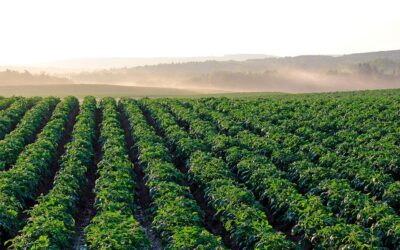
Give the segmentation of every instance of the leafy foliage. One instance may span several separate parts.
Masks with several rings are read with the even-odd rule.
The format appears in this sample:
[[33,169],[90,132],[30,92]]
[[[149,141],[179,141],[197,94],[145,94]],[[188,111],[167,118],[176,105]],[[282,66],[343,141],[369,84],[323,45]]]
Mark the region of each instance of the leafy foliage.
[[86,171],[88,166],[91,162],[94,154],[95,122],[96,100],[92,97],[85,97],[73,131],[71,142],[66,145],[66,151],[62,157],[61,162],[61,168],[55,178],[54,186],[47,195],[38,198],[38,203],[29,213],[30,215],[29,222],[11,242],[11,248],[20,249],[62,249],[71,246],[72,239],[75,235],[74,228],[75,224],[74,217],[76,210],[76,206],[79,199],[79,190],[86,182]]
[[0,172],[0,229],[13,235],[22,223],[19,219],[19,215],[25,207],[27,200],[36,198],[37,193],[36,191],[40,183],[48,175],[50,163],[55,160],[58,146],[62,139],[69,116],[73,109],[77,107],[78,103],[77,99],[73,97],[67,97],[64,101],[58,104],[50,120],[43,129],[34,143],[28,145],[25,149],[19,156],[13,168],[7,171]]
[[[293,249],[296,245],[287,240],[283,234],[275,232],[269,224],[267,218],[260,205],[252,194],[233,179],[233,176],[226,164],[219,158],[213,157],[210,154],[198,149],[206,149],[207,145],[199,138],[192,139],[184,130],[178,126],[171,114],[158,104],[151,101],[145,100],[145,107],[154,119],[158,127],[165,133],[168,143],[176,149],[178,156],[184,158],[188,156],[190,157],[187,162],[188,173],[192,182],[196,183],[204,189],[205,197],[208,202],[217,212],[225,228],[240,247],[245,248],[254,248],[260,242],[271,242],[270,246],[275,244],[282,249]],[[199,147],[186,147],[186,145],[196,145],[198,140]],[[263,247],[268,248],[268,244],[264,244],[260,243],[260,249]],[[171,134],[170,131],[176,131]],[[201,125],[196,128],[200,129]]]
[[11,104],[11,106],[4,110],[0,110],[0,139],[3,139],[5,135],[9,132],[10,132],[27,110],[35,104],[38,100],[38,98],[21,98]]
[[[149,249],[153,247],[147,235],[161,239],[164,249],[224,249],[237,246],[242,249],[398,249],[400,244],[400,187],[399,183],[400,123],[399,116],[400,104],[399,91],[379,91],[299,95],[272,95],[267,97],[235,99],[222,98],[133,100],[124,98],[118,102],[110,97],[99,102],[102,115],[100,130],[101,160],[98,164],[98,178],[95,185],[94,217],[86,229],[86,244],[89,249]],[[55,97],[42,98],[0,98],[0,129],[4,137],[0,142],[0,238],[17,236],[8,242],[10,249],[71,249],[76,227],[74,219],[77,215],[78,203],[87,184],[86,173],[94,157],[96,100],[92,97],[84,98],[72,135],[72,140],[65,145],[65,152],[60,158],[58,150],[72,111],[78,107],[78,100],[70,96],[61,102]],[[42,184],[49,176],[49,169],[56,160],[60,160],[60,169],[56,175],[51,190],[42,195]],[[148,210],[139,211],[137,186],[142,194],[142,180],[149,195]],[[128,148],[125,132],[129,133],[134,147]],[[148,221],[142,225],[138,222],[138,214],[143,214]],[[137,177],[142,179],[138,186],[134,170],[143,172]],[[22,212],[28,216],[28,220],[23,219]],[[49,122],[45,122],[54,109]]]
[[105,98],[100,103],[103,118],[100,128],[100,139],[102,146],[102,159],[98,165],[98,169],[99,177],[96,182],[95,189],[96,200],[95,201],[96,214],[89,225],[85,230],[87,234],[87,242],[90,249],[149,249],[149,241],[133,215],[135,208],[134,202],[135,186],[133,167],[127,155],[127,146],[125,141],[124,132],[121,127],[117,105],[114,99],[110,98]]
[[147,122],[138,105],[130,100],[125,99],[121,101],[121,107],[129,121],[132,138],[136,142],[135,147],[139,154],[139,160],[140,166],[145,174],[146,184],[149,189],[153,203],[151,208],[154,215],[153,228],[162,238],[167,249],[224,249],[220,238],[213,235],[204,228],[203,222],[204,218],[201,210],[194,200],[190,196],[189,187],[184,185],[185,181],[185,177],[172,163],[168,150],[163,144],[162,140]]
[[0,170],[4,170],[9,168],[17,159],[20,152],[24,149],[25,145],[32,142],[35,138],[36,132],[45,124],[43,124],[47,117],[49,117],[55,106],[59,101],[59,99],[54,97],[49,97],[42,100],[30,110],[25,114],[19,122],[16,128],[10,133],[6,135],[4,139],[0,141]]

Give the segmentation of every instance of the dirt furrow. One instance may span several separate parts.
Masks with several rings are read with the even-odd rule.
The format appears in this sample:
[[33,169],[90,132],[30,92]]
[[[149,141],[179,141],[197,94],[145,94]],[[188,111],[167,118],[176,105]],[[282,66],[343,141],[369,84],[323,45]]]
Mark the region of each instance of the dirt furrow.
[[95,214],[94,201],[95,203],[95,195],[94,191],[95,183],[98,177],[97,174],[97,165],[100,161],[102,156],[101,149],[100,140],[99,142],[100,134],[101,110],[96,109],[95,118],[95,132],[94,153],[94,157],[92,163],[88,168],[86,174],[87,181],[87,185],[82,188],[80,198],[77,207],[77,213],[75,216],[75,228],[76,236],[73,245],[73,249],[79,250],[86,245],[85,240],[85,234],[84,230],[86,226],[88,226],[91,220]]
[[125,114],[121,109],[120,111],[121,125],[125,132],[125,136],[128,147],[130,160],[133,162],[136,179],[136,200],[137,208],[135,212],[135,217],[139,222],[144,230],[151,243],[151,249],[155,250],[159,250],[163,249],[161,240],[151,229],[151,223],[153,218],[149,211],[151,200],[147,186],[145,184],[144,178],[144,174],[142,170],[139,166],[138,159],[138,155],[134,147],[134,143],[130,132],[130,128],[129,123]]

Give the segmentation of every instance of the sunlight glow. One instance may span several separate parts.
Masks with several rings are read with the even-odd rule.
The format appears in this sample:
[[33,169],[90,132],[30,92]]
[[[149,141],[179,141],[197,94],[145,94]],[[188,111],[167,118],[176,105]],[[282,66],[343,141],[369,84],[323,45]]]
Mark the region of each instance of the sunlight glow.
[[0,64],[28,64],[61,59],[97,57],[167,57],[190,56],[215,56],[227,54],[249,53],[285,56],[304,54],[337,54],[396,49],[400,49],[400,2],[393,0],[373,1],[369,0],[335,1],[306,0],[302,1],[259,1],[251,0],[241,1],[227,0],[185,1],[181,0],[163,1],[90,1],[42,0],[36,1],[6,0],[0,2]]

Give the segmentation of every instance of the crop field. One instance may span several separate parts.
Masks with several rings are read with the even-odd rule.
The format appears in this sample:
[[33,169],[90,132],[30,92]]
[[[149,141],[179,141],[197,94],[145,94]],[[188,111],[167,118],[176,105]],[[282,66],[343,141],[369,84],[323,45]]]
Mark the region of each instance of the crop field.
[[400,249],[400,90],[290,95],[281,94],[249,97],[226,97],[135,99],[125,97],[120,99],[86,97],[79,100],[75,97],[0,97],[0,249]]

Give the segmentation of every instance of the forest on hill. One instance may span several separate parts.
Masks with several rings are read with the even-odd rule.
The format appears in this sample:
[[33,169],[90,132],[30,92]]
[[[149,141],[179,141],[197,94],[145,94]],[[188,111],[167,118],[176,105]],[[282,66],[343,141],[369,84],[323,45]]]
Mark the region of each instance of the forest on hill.
[[91,72],[86,72],[70,75],[71,79],[78,82],[125,83],[132,83],[138,85],[185,88],[216,89],[232,91],[273,91],[296,92],[324,91],[391,88],[400,87],[400,51],[391,51],[364,53],[339,56],[308,56],[286,57],[267,57],[263,59],[250,59],[243,61],[215,61],[175,63],[141,66],[137,67],[108,69]]
[[[132,67],[109,68],[91,71],[71,72],[66,69],[64,73],[60,68],[57,73],[44,72],[39,74],[26,71],[7,70],[0,72],[0,86],[32,85],[77,84],[99,84],[166,88],[205,92],[260,92],[264,91],[283,92],[316,92],[350,90],[396,88],[400,87],[400,50],[392,51],[377,52],[353,54],[338,56],[310,55],[291,57],[277,57],[267,56],[263,58],[256,54],[253,60],[249,54],[241,61],[239,56],[222,57],[236,60],[213,60],[154,64]],[[107,59],[103,59],[102,64],[111,66],[115,59],[111,59],[107,65]],[[86,62],[90,65],[90,60],[84,60]],[[82,64],[77,60],[76,64]]]

